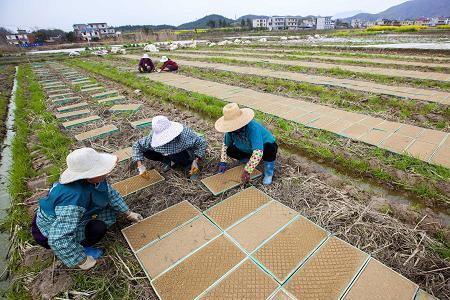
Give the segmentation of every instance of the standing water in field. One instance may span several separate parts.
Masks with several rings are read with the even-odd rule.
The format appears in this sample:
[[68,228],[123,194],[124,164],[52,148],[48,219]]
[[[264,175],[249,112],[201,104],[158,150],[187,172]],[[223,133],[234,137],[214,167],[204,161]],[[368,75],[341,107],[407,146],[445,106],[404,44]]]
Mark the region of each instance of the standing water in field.
[[[8,192],[9,172],[12,162],[12,157],[11,144],[15,135],[14,126],[15,97],[17,86],[17,66],[16,68],[16,75],[14,79],[14,83],[8,108],[8,114],[5,126],[7,131],[6,135],[1,147],[0,174],[0,224],[7,218],[8,210],[10,207],[11,198]],[[7,261],[6,257],[8,253],[9,245],[9,232],[0,233],[0,299],[2,295],[1,291],[7,288],[8,284],[6,267],[7,269]]]

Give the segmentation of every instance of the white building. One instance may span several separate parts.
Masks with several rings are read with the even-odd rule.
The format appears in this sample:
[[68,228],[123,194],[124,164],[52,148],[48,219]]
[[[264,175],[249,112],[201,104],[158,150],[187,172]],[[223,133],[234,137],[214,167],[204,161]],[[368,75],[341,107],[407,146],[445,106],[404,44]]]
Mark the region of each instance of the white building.
[[299,29],[312,29],[316,27],[316,19],[312,17],[308,18],[305,18],[300,20],[299,23]]
[[268,28],[270,31],[274,31],[285,30],[286,28],[285,21],[286,23],[286,18],[284,17],[270,17],[268,21]]
[[73,26],[75,34],[77,38],[89,41],[95,38],[99,39],[112,37],[116,37],[117,35],[114,28],[107,25],[107,23],[90,23],[86,24],[74,24]]
[[289,30],[298,30],[299,28],[300,20],[299,18],[291,17],[286,17],[285,20],[285,27]]
[[318,17],[317,19],[316,28],[317,30],[321,30],[334,29],[335,23],[334,25],[334,21],[330,18],[333,18],[330,16],[326,16],[328,17]]
[[448,17],[436,17],[431,19],[429,23],[430,26],[436,26],[445,25],[449,25],[450,23],[450,18]]
[[253,19],[252,24],[253,22],[253,28],[268,28],[268,19]]
[[29,44],[30,42],[30,40],[27,32],[25,31],[27,30],[22,30],[18,29],[17,33],[11,34],[6,35],[6,37],[7,43],[12,45]]

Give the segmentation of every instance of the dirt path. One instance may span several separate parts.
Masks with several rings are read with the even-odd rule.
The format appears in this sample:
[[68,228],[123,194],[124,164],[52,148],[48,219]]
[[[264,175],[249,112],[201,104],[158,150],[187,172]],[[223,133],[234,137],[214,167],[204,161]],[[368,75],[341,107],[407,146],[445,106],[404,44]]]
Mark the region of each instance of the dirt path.
[[[369,81],[365,81],[349,79],[342,79],[316,75],[312,75],[290,72],[276,71],[262,68],[246,66],[237,66],[218,63],[214,63],[177,59],[178,62],[189,66],[211,68],[220,70],[260,76],[264,76],[310,83],[313,84],[333,86],[370,93],[387,95],[410,99],[415,99],[430,102],[435,102],[445,104],[450,104],[450,93],[440,91],[398,86],[392,86],[374,83]],[[137,55],[124,55],[124,57],[136,60],[140,57]]]
[[[333,69],[337,68],[348,71],[358,73],[364,73],[381,75],[386,76],[391,76],[411,78],[415,79],[434,80],[448,82],[450,82],[450,76],[449,74],[434,72],[425,72],[409,70],[389,69],[374,67],[364,67],[347,65],[316,62],[289,60],[256,58],[245,56],[226,56],[230,59],[243,60],[253,62],[263,62],[291,66],[297,66],[310,68],[327,69]],[[177,52],[186,57],[190,57],[194,58],[199,57],[206,58],[217,57],[217,55],[193,54],[189,52]]]

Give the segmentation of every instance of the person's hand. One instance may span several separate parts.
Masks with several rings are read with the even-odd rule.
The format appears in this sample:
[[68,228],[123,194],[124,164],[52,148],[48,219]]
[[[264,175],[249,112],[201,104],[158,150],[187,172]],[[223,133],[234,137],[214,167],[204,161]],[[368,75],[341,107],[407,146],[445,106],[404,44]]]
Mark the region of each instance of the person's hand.
[[88,270],[96,265],[96,261],[93,257],[88,255],[84,261],[80,265],[79,263],[78,267],[83,270]]
[[246,184],[247,183],[250,181],[250,174],[248,172],[244,170],[242,174],[241,175],[241,179],[242,183]]
[[156,72],[160,73],[161,71],[161,69],[157,69]]
[[225,172],[227,169],[227,163],[223,162],[220,162],[219,165],[219,173],[221,174],[225,173]]
[[126,218],[131,221],[134,222],[138,222],[143,220],[143,219],[142,215],[131,211],[128,211],[126,214]]
[[192,176],[198,173],[199,173],[200,169],[199,171],[198,160],[199,159],[195,159],[192,163],[190,172],[189,173],[190,176]]
[[142,164],[138,166],[139,175],[143,175],[146,171],[146,169],[145,165]]

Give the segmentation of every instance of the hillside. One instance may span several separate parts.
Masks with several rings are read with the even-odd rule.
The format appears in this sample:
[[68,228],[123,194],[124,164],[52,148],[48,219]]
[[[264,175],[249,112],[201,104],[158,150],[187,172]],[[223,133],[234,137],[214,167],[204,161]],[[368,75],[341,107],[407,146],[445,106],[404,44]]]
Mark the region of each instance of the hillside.
[[187,29],[204,28],[208,28],[208,22],[213,21],[217,23],[220,21],[222,22],[224,21],[227,23],[231,23],[235,21],[222,16],[221,15],[213,14],[214,15],[209,15],[207,16],[192,22],[186,23],[179,26],[178,25],[178,29]]
[[397,19],[401,20],[408,19],[413,19],[423,17],[431,17],[446,16],[450,15],[450,0],[412,0],[392,7],[384,11],[377,14],[371,14],[363,13],[355,15],[348,19],[359,19],[367,21],[374,21],[378,19]]

